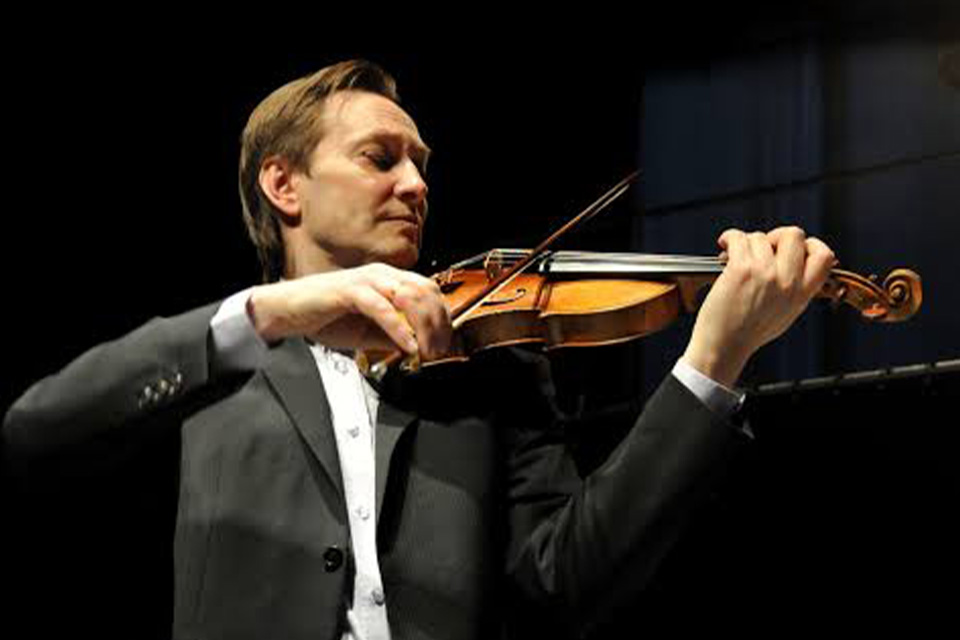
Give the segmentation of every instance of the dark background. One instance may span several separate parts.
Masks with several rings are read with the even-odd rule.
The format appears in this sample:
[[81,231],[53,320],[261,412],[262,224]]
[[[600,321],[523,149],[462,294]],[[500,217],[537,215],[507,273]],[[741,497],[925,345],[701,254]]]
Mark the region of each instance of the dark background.
[[[865,325],[848,311],[813,307],[797,327],[756,359],[744,378],[747,385],[960,359],[957,240],[960,167],[956,158],[910,164],[911,158],[960,151],[960,92],[937,77],[937,55],[959,37],[956,10],[939,2],[820,2],[756,10],[741,2],[710,9],[642,6],[647,18],[579,11],[541,21],[488,11],[444,16],[429,30],[413,16],[281,16],[296,37],[272,26],[279,16],[258,16],[243,27],[173,15],[79,17],[28,29],[30,47],[5,45],[8,191],[4,233],[6,360],[0,398],[4,410],[25,388],[91,346],[135,328],[153,315],[170,315],[219,298],[256,282],[260,271],[241,222],[235,177],[239,134],[250,110],[274,87],[342,58],[366,56],[395,74],[404,103],[435,152],[430,169],[431,207],[421,268],[426,272],[495,246],[530,246],[631,170],[643,166],[646,182],[563,245],[597,250],[713,253],[713,239],[728,225],[758,228],[796,221],[832,244],[847,268],[868,273],[908,265],[923,274],[927,300],[919,317],[900,326]],[[705,623],[724,630],[766,632],[834,624],[853,630],[953,625],[948,604],[956,599],[958,490],[955,375],[927,369],[916,375],[757,397],[751,410],[758,441],[637,607],[648,624],[674,630]],[[169,532],[163,528],[176,498],[163,448],[122,487],[74,473],[37,487],[3,486],[4,564],[18,598],[3,605],[2,620],[36,630],[101,630],[144,623],[162,638],[169,601]],[[558,382],[580,420],[572,433],[586,469],[618,438],[624,413],[636,408],[683,349],[689,319],[639,345],[556,356]],[[681,206],[694,200],[895,161],[903,168],[721,205]],[[633,611],[609,622],[621,630],[636,620]]]

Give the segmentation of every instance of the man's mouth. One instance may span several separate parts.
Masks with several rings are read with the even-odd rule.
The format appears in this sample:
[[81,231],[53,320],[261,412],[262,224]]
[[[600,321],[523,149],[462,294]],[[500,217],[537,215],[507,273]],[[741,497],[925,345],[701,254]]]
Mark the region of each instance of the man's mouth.
[[400,227],[401,232],[408,236],[414,241],[419,242],[421,229],[420,219],[413,215],[404,215],[402,216],[395,216],[387,217],[384,221],[395,223]]

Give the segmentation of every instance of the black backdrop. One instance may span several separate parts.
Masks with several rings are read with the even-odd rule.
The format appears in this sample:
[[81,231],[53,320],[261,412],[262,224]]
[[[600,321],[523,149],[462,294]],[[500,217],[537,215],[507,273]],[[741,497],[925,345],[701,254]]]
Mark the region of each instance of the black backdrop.
[[[841,10],[816,2],[755,14],[745,4],[686,16],[681,10],[637,24],[597,27],[598,15],[584,19],[584,32],[558,32],[539,23],[480,16],[480,35],[456,38],[463,17],[425,46],[357,46],[375,39],[370,33],[346,29],[336,38],[291,40],[194,20],[141,18],[122,29],[68,24],[36,31],[32,48],[8,50],[8,211],[4,227],[6,362],[0,399],[4,408],[31,383],[96,343],[128,331],[154,315],[168,315],[224,296],[255,281],[259,272],[241,224],[235,178],[238,135],[248,112],[274,86],[336,60],[357,56],[375,59],[396,75],[406,105],[434,150],[424,271],[493,246],[527,246],[640,163],[647,79],[706,67],[727,57],[761,58],[786,43],[819,39],[840,44],[907,35],[931,43],[956,41],[956,19],[937,3],[854,3]],[[681,544],[642,606],[647,619],[669,627],[710,621],[726,629],[776,629],[838,617],[849,626],[946,619],[945,604],[957,588],[931,586],[955,570],[956,439],[938,418],[956,395],[956,378],[844,393],[764,401],[755,409],[760,443],[688,540]],[[173,471],[159,448],[156,459],[135,471],[124,488],[69,476],[30,491],[4,486],[4,566],[21,597],[4,605],[3,619],[36,629],[109,631],[142,620],[162,638],[170,601],[167,517],[173,508]],[[577,440],[586,467],[615,441],[618,430],[600,417],[635,407],[656,374],[635,365],[645,348],[662,369],[686,328],[682,323],[655,345],[558,357],[558,377],[584,418]],[[634,250],[646,242],[636,221],[642,202],[635,195],[580,232],[570,247]],[[958,357],[960,350],[896,351],[891,365]],[[643,163],[667,157],[675,139],[644,150]],[[942,321],[928,328],[941,338],[923,344],[957,344]],[[944,254],[927,267],[955,273],[956,257]],[[919,217],[914,224],[956,232],[955,220],[928,222]],[[884,409],[893,390],[915,411]],[[839,373],[848,361],[813,358],[831,369],[812,373]],[[957,309],[956,295],[940,289],[946,309]],[[115,512],[118,495],[129,506],[123,515]],[[764,371],[793,375],[778,364]],[[710,615],[688,616],[686,606]]]

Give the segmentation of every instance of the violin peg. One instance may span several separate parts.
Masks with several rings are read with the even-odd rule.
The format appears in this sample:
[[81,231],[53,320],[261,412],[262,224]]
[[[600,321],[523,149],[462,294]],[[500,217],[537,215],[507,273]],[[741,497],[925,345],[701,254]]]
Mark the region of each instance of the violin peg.
[[848,292],[848,288],[844,285],[840,285],[837,289],[834,295],[830,300],[830,304],[833,309],[835,309],[839,307],[846,297]]

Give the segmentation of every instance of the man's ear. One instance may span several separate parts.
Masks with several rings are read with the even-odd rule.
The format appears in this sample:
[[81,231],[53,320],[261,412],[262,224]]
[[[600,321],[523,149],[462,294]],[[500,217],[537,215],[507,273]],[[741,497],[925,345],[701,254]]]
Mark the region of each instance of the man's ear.
[[298,222],[301,214],[301,202],[296,187],[296,175],[289,161],[279,156],[271,156],[262,163],[259,174],[258,179],[261,190],[280,213],[292,223]]

